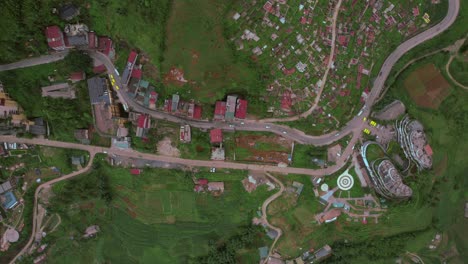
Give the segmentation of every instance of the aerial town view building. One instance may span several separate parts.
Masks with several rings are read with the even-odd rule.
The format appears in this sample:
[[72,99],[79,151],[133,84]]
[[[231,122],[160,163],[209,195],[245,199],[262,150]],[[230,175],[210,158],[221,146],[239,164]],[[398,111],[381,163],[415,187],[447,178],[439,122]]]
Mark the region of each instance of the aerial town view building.
[[0,263],[250,263],[273,264],[334,263],[462,263],[468,258],[468,204],[466,171],[468,142],[465,130],[468,123],[468,56],[467,21],[468,3],[458,0],[232,0],[87,1],[43,0],[0,0],[2,28],[0,51]]

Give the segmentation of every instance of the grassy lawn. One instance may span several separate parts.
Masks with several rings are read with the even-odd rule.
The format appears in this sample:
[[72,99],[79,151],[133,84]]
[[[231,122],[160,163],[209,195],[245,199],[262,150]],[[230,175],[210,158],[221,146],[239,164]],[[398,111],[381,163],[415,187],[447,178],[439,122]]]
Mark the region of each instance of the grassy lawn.
[[463,57],[461,58],[456,57],[452,62],[449,67],[449,70],[454,79],[463,85],[468,85],[468,60],[467,62],[465,57],[463,60]]
[[385,157],[385,153],[381,147],[379,145],[375,144],[372,144],[367,147],[366,156],[369,161],[374,161],[377,159],[383,158]]
[[[122,57],[121,61],[126,60],[129,48],[138,48],[145,54],[150,57],[152,64],[159,66],[163,54],[164,46],[164,34],[165,36],[164,26],[166,18],[170,11],[171,1],[167,0],[145,1],[118,1],[116,0],[104,1],[93,0],[89,4],[90,27],[100,35],[109,35],[117,44],[118,57]],[[118,64],[122,67],[122,63]]]
[[[224,15],[230,4],[224,1],[204,0],[197,1],[189,0],[175,0],[172,7],[172,11],[167,23],[166,47],[162,68],[162,72],[165,85],[163,95],[168,96],[174,93],[180,93],[184,99],[192,98],[204,104],[211,105],[217,100],[223,100],[228,93],[235,93],[248,98],[253,102],[255,97],[260,91],[258,76],[254,69],[250,68],[244,63],[235,58],[229,45],[223,34],[223,23]],[[184,78],[190,81],[185,84],[168,80],[166,75],[174,66],[184,72]],[[264,108],[258,106],[249,108],[249,112],[258,113]]]
[[66,81],[68,75],[59,70],[64,66],[63,61],[59,62],[10,71],[0,72],[0,78],[6,90],[12,98],[20,104],[28,118],[41,117],[49,124],[51,134],[49,138],[64,141],[75,142],[73,134],[75,129],[88,127],[92,122],[92,118],[90,102],[86,83],[83,81],[75,84],[77,98],[72,100],[68,99],[41,97],[41,87],[51,85],[48,76],[54,77],[56,83]]
[[296,144],[294,148],[293,159],[292,165],[295,167],[314,168],[319,168],[320,166],[312,161],[316,158],[324,160],[326,163],[327,159],[327,149],[322,147],[315,147],[310,145],[306,145]]
[[[194,194],[190,173],[176,170],[154,169],[145,169],[141,175],[136,177],[130,175],[128,169],[112,168],[103,162],[98,161],[94,171],[89,174],[68,182],[57,184],[54,188],[57,198],[50,209],[60,213],[63,222],[54,233],[48,234],[47,240],[50,245],[49,263],[88,263],[95,262],[154,263],[155,258],[160,263],[186,263],[193,258],[208,254],[210,243],[218,243],[237,233],[240,227],[248,226],[257,209],[269,194],[264,187],[251,194],[245,192],[240,181],[247,175],[244,171],[220,171],[213,173],[199,172],[196,177],[205,177],[212,181],[225,181],[225,193],[218,198],[208,194]],[[267,243],[261,238],[255,240],[253,247],[242,251],[238,258],[244,263],[251,263],[257,261],[257,248]],[[102,230],[96,239],[82,240],[80,235],[86,227],[93,224],[98,224]],[[95,183],[96,179],[107,187],[111,194],[111,201],[101,198],[102,190],[89,184]],[[90,189],[86,194],[79,195],[79,189],[88,185]],[[62,197],[65,193],[70,193],[68,198]],[[75,236],[75,240],[68,239],[71,235]],[[98,180],[104,175],[104,180]],[[72,199],[71,204],[67,201]]]

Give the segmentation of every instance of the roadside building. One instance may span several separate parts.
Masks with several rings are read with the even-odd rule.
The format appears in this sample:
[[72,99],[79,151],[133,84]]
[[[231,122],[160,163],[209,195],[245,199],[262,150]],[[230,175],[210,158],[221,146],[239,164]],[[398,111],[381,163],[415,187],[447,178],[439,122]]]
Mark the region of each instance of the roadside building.
[[177,112],[179,104],[180,98],[181,97],[177,94],[173,94],[172,97],[171,113],[172,111],[173,113]]
[[214,120],[224,120],[226,111],[226,102],[221,101],[217,101],[215,105]]
[[111,147],[121,149],[130,149],[131,147],[131,138],[129,137],[124,137],[122,138],[112,138],[111,145]]
[[240,119],[244,119],[246,118],[247,108],[248,103],[247,100],[242,99],[238,99],[235,113],[235,117]]
[[316,251],[314,255],[315,257],[315,262],[317,262],[322,261],[331,256],[332,252],[332,250],[330,246],[329,245],[325,245],[325,246]]
[[32,124],[29,125],[29,131],[31,134],[39,136],[42,135],[42,136],[47,134],[47,129],[46,122],[44,122],[43,118],[42,118],[38,117],[40,118],[35,118],[32,123]]
[[225,116],[225,120],[233,120],[235,115],[237,99],[237,96],[233,95],[229,95],[227,98],[226,105]]
[[90,144],[89,133],[88,129],[78,129],[74,131],[74,135],[75,139],[77,139],[82,144]]
[[89,33],[88,31],[88,39],[89,43],[88,44],[88,48],[92,49],[96,49],[98,46],[98,39],[96,33],[94,31],[90,31]]
[[63,50],[67,47],[65,47],[64,35],[60,28],[57,26],[50,26],[45,28],[45,33],[48,45],[51,49],[56,50]]
[[82,166],[85,162],[84,156],[73,156],[72,155],[71,160],[72,165],[78,166]]
[[190,143],[191,141],[191,129],[189,125],[184,125],[180,127],[180,141],[183,143]]
[[210,131],[210,140],[211,144],[218,144],[222,143],[223,140],[222,131],[221,129],[213,129],[211,130]]
[[98,40],[98,51],[99,51],[111,59],[111,60],[114,59],[115,55],[115,51],[114,49],[112,40],[108,37],[99,37]]
[[67,24],[64,28],[65,37],[64,38],[65,46],[69,48],[89,46],[88,32],[89,32],[87,25],[77,23],[79,24]]
[[148,114],[140,114],[138,118],[136,133],[136,137],[140,137],[146,138],[147,132],[148,132],[151,125],[151,120]]
[[126,65],[122,75],[122,82],[126,85],[127,85],[129,81],[133,71],[137,58],[138,54],[134,51],[131,51],[128,57]]
[[99,104],[104,104],[108,105],[111,103],[110,94],[108,88],[107,82],[105,78],[98,77],[95,77],[88,79],[87,82],[90,99],[92,105]]
[[202,115],[202,107],[199,105],[195,105],[194,108],[193,118],[196,119],[201,119]]
[[12,115],[17,114],[20,112],[20,108],[18,104],[9,97],[8,94],[4,93],[5,92],[0,92],[0,118],[6,118],[11,116]]

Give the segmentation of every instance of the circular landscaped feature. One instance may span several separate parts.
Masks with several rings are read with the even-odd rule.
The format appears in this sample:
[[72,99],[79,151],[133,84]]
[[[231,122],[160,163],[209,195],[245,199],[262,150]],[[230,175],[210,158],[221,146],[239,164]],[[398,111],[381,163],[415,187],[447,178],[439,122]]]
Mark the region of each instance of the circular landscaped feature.
[[338,188],[344,191],[349,190],[353,187],[354,183],[354,180],[352,176],[348,174],[341,174],[337,180],[337,182]]

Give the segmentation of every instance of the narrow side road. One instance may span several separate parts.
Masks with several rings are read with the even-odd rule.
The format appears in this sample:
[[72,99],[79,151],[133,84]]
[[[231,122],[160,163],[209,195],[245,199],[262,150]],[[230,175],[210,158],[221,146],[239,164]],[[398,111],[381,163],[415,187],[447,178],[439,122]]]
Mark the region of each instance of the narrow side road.
[[31,232],[30,239],[20,252],[9,262],[12,264],[16,262],[20,256],[27,252],[30,247],[34,241],[35,235],[40,228],[37,224],[38,200],[39,194],[44,188],[49,187],[54,184],[61,181],[66,180],[84,173],[90,170],[92,166],[94,158],[96,153],[94,152],[90,152],[90,159],[86,167],[80,170],[60,177],[44,183],[37,187],[34,197],[33,218],[33,227]]
[[269,228],[274,230],[276,231],[278,235],[277,236],[273,242],[270,248],[269,253],[267,257],[264,261],[263,263],[265,264],[269,261],[268,260],[272,254],[275,246],[277,242],[282,235],[282,230],[279,228],[272,225],[268,222],[267,215],[267,208],[271,202],[275,200],[279,197],[281,196],[284,191],[285,187],[284,187],[283,183],[267,172],[266,171],[266,176],[272,180],[280,186],[280,190],[276,193],[271,196],[266,200],[265,201],[262,206],[262,222],[266,224]]
[[49,55],[44,55],[37,57],[26,59],[16,62],[8,64],[0,65],[0,72],[3,71],[29,67],[54,62],[64,59],[67,54],[68,54],[68,50],[64,50],[66,51],[57,52]]

